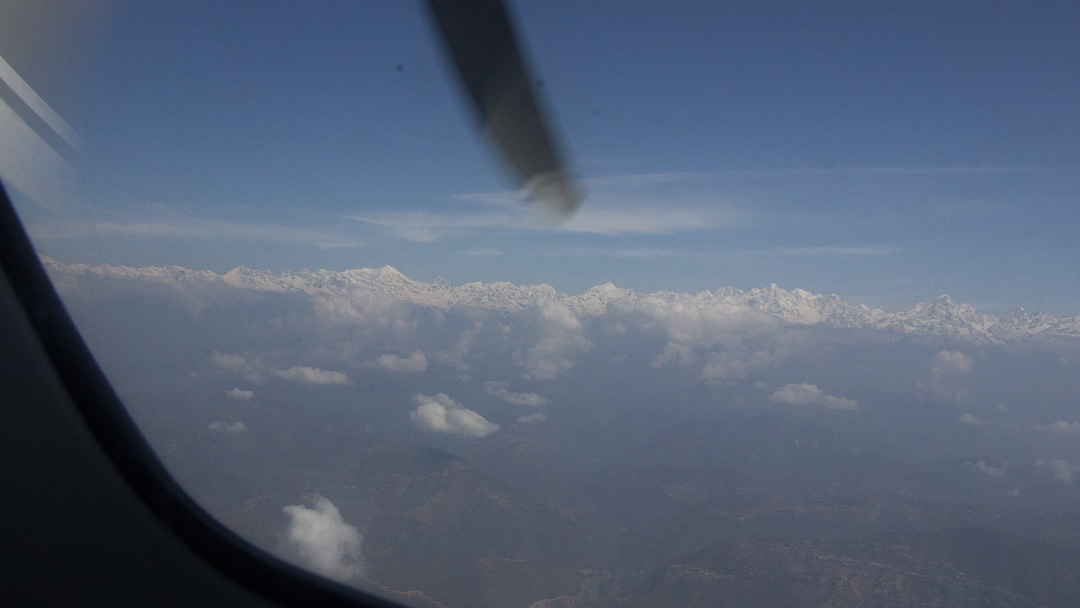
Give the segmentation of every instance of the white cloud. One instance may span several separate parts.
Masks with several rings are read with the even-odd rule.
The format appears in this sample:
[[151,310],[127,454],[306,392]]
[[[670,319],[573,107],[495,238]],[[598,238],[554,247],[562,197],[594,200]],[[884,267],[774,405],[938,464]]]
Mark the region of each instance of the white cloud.
[[377,335],[380,340],[393,339],[395,344],[406,341],[419,326],[419,322],[404,301],[385,294],[381,294],[370,290],[358,289],[339,295],[318,295],[312,298],[311,303],[317,320],[331,326],[341,325],[346,327],[333,329],[336,331],[347,331],[360,333],[370,340]]
[[1045,425],[1035,425],[1036,430],[1063,433],[1080,433],[1080,423],[1076,422],[1068,422],[1061,420]]
[[212,220],[179,215],[175,215],[162,219],[127,219],[120,221],[111,221],[88,219],[65,219],[34,223],[27,228],[35,239],[47,240],[95,237],[105,235],[144,237],[165,237],[207,239],[250,239],[306,245],[323,249],[360,247],[364,243],[352,235],[321,228],[304,228],[247,222]]
[[792,348],[798,346],[798,340],[784,333],[781,323],[775,316],[757,312],[748,312],[745,307],[707,292],[692,296],[646,295],[628,304],[609,306],[609,313],[623,315],[624,322],[632,331],[652,333],[659,330],[665,333],[667,341],[661,352],[652,359],[650,366],[660,368],[674,362],[683,365],[691,365],[705,358],[701,376],[707,383],[743,379],[757,370],[781,364],[789,355]]
[[959,422],[964,424],[973,425],[985,425],[986,421],[970,413],[963,413],[959,418]]
[[726,227],[738,222],[737,212],[721,208],[685,208],[665,209],[659,206],[639,209],[599,208],[595,207],[587,207],[559,227],[565,231],[607,235],[638,234],[656,234],[667,235],[685,232],[716,229]]
[[247,369],[248,364],[244,356],[238,354],[222,353],[215,350],[211,355],[211,361],[215,364],[239,373]]
[[668,257],[695,258],[719,258],[723,255],[717,252],[664,248],[636,248],[614,247],[562,247],[546,249],[535,253],[539,256],[548,257],[599,258],[638,259]]
[[574,356],[589,350],[593,344],[582,336],[574,334],[564,333],[544,339],[523,353],[519,352],[515,358],[527,371],[521,376],[526,379],[552,380],[556,378],[559,373],[573,367],[576,363]]
[[485,382],[484,389],[485,393],[498,397],[509,403],[516,405],[539,407],[547,404],[548,400],[535,393],[516,393],[508,390],[509,385],[505,382],[492,382]]
[[633,187],[660,184],[691,182],[705,180],[716,176],[714,172],[666,172],[664,173],[648,173],[622,174],[588,178],[581,180],[583,184],[593,187],[613,186],[618,187]]
[[974,362],[972,358],[959,351],[945,351],[943,350],[936,355],[933,360],[934,365],[931,369],[932,373],[939,375],[952,374],[966,374],[971,372],[974,366]]
[[736,380],[744,378],[755,370],[774,365],[783,360],[785,353],[775,355],[768,351],[760,350],[744,358],[740,358],[728,352],[713,353],[709,355],[708,361],[703,368],[701,376],[704,380],[713,382],[725,380]]
[[244,390],[237,388],[232,388],[225,392],[226,396],[234,399],[243,400],[249,400],[253,398],[254,392],[250,390]]
[[537,341],[531,346],[521,345],[511,354],[514,363],[524,368],[523,378],[528,379],[553,380],[562,372],[576,365],[576,356],[589,351],[592,347],[592,343],[581,335],[581,323],[577,316],[564,304],[551,300],[545,300],[535,304],[529,311],[525,323],[529,330],[531,339]]
[[278,377],[288,380],[320,385],[340,385],[350,383],[347,376],[344,372],[330,371],[326,371],[316,368],[300,365],[284,370],[271,370],[271,373]]
[[935,397],[948,400],[961,402],[969,400],[969,391],[962,383],[961,378],[971,373],[974,367],[974,360],[969,356],[959,351],[946,351],[942,350],[932,358],[928,380],[922,385]]
[[464,331],[456,342],[452,350],[448,351],[441,351],[436,355],[436,359],[441,362],[455,366],[459,371],[469,371],[469,366],[466,362],[470,349],[477,337],[484,328],[484,323],[481,321],[475,321],[472,328]]
[[[325,371],[318,368],[298,365],[287,369],[270,369],[268,373],[286,380],[322,385],[349,384],[346,373],[334,371]],[[260,380],[267,367],[259,355],[252,357],[236,354],[214,351],[211,356],[212,363],[243,375],[249,381],[256,382]],[[253,391],[245,391],[235,388],[225,392],[229,397],[240,399],[250,399],[253,395]]]
[[[717,174],[710,172],[667,172],[665,173],[652,173],[622,174],[580,179],[576,182],[589,188],[622,187],[637,187],[664,184],[698,181],[712,177]],[[524,189],[461,194],[453,196],[453,200],[477,204],[495,205],[505,207],[517,207],[529,197],[528,189]]]
[[987,475],[995,477],[1001,477],[1007,474],[1006,468],[1004,466],[998,467],[993,466],[980,459],[975,465],[977,469]]
[[355,221],[379,227],[397,237],[418,242],[432,242],[445,237],[474,233],[479,230],[515,230],[572,232],[612,236],[635,234],[668,235],[692,231],[710,230],[731,226],[741,220],[741,214],[733,210],[713,205],[693,208],[662,208],[656,205],[631,207],[623,206],[608,206],[595,201],[562,223],[547,221],[524,209],[508,206],[482,213],[387,212],[379,214],[345,216]]
[[385,354],[365,363],[363,367],[380,369],[384,371],[406,373],[420,373],[426,371],[428,366],[428,362],[424,352],[417,350],[411,353],[408,357],[404,358],[394,354]]
[[540,422],[544,421],[546,419],[545,415],[541,412],[536,412],[536,413],[525,415],[519,416],[516,421],[519,423],[526,424]]
[[445,394],[441,393],[433,396],[418,394],[414,397],[419,406],[410,413],[410,418],[417,427],[423,430],[434,432],[445,433],[477,438],[484,437],[498,430],[499,425],[490,422],[476,412],[462,407]]
[[314,509],[299,505],[284,506],[283,511],[291,518],[286,539],[288,553],[299,565],[339,582],[344,582],[363,573],[363,565],[360,554],[362,537],[357,528],[344,522],[339,511],[327,498],[316,495]]
[[1072,484],[1078,468],[1062,460],[1044,460],[1040,459],[1036,461],[1036,466],[1050,469],[1057,478],[1065,483]]
[[810,246],[806,247],[784,247],[771,251],[773,255],[800,257],[858,257],[869,256],[873,257],[884,256],[897,252],[898,248],[890,246]]
[[250,358],[240,354],[228,353],[223,353],[215,350],[211,355],[211,361],[216,365],[242,375],[247,381],[256,382],[260,379],[260,371],[262,367],[262,362],[258,357]]
[[552,300],[546,300],[541,302],[537,305],[541,318],[555,329],[575,330],[581,328],[581,322],[569,307],[559,302]]
[[249,428],[241,422],[238,422],[230,424],[222,421],[216,421],[208,425],[209,429],[216,432],[237,433],[245,431]]
[[809,384],[786,384],[767,397],[774,402],[792,405],[817,405],[832,409],[849,410],[854,410],[858,408],[857,402],[851,399],[829,395],[816,386]]
[[680,365],[689,365],[694,363],[696,359],[692,348],[688,346],[674,342],[669,342],[665,346],[661,353],[652,360],[649,365],[655,368],[661,368],[673,361],[678,361]]

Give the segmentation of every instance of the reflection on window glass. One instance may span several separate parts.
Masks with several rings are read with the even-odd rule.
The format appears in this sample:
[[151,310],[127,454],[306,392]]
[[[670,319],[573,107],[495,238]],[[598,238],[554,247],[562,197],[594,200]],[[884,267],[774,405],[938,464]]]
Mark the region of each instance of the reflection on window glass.
[[1077,4],[1006,5],[692,2],[673,6],[510,2],[537,94],[587,196],[576,214],[559,222],[536,212],[475,119],[422,3],[92,3],[76,8],[24,2],[0,8],[0,176],[77,326],[143,432],[176,479],[213,515],[259,547],[335,580],[415,606],[1035,606],[1073,603],[1080,552],[1080,84]]

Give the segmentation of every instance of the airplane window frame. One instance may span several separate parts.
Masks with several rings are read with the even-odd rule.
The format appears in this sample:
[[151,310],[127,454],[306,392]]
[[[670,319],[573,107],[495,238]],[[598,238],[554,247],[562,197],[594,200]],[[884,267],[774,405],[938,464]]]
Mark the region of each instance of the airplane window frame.
[[0,182],[0,266],[65,392],[98,445],[134,495],[180,542],[219,573],[259,597],[281,606],[296,607],[309,606],[394,608],[399,604],[322,577],[268,554],[237,535],[212,517],[185,492],[166,470],[136,426],[76,329],[38,258],[4,185]]

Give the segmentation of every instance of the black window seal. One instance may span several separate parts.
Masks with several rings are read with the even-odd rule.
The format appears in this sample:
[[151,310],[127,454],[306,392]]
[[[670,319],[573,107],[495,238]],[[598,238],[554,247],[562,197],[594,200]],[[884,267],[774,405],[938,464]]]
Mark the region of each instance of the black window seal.
[[4,186],[0,183],[0,267],[6,276],[67,394],[99,446],[136,496],[173,535],[196,555],[229,579],[265,600],[288,607],[326,606],[392,608],[401,605],[316,575],[266,553],[227,528],[211,516],[186,493],[167,471],[138,429],[90,352],[58,296],[17,214]]

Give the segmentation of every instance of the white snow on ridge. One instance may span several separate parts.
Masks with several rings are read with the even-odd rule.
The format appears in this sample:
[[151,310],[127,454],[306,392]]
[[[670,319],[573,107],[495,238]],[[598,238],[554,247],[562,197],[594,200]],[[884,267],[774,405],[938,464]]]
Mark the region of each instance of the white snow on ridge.
[[467,307],[516,313],[535,303],[552,300],[560,302],[579,317],[601,316],[614,306],[622,309],[668,307],[696,309],[710,315],[733,315],[751,312],[768,314],[788,324],[824,324],[838,328],[869,329],[914,335],[934,335],[970,341],[994,343],[1045,337],[1080,338],[1080,317],[1058,317],[1042,313],[1031,313],[1021,308],[1004,317],[981,314],[971,305],[954,303],[947,294],[896,313],[845,303],[836,294],[818,295],[801,289],[785,290],[775,285],[743,291],[729,287],[692,294],[669,292],[642,294],[606,283],[575,295],[561,294],[547,284],[518,286],[507,282],[485,283],[475,282],[454,286],[441,279],[428,283],[412,280],[390,266],[342,271],[294,271],[275,273],[239,267],[220,275],[208,270],[197,271],[176,266],[135,268],[109,265],[64,264],[41,255],[42,263],[51,276],[81,275],[172,284],[178,287],[218,284],[246,290],[314,295],[344,295],[367,293],[448,311]]

